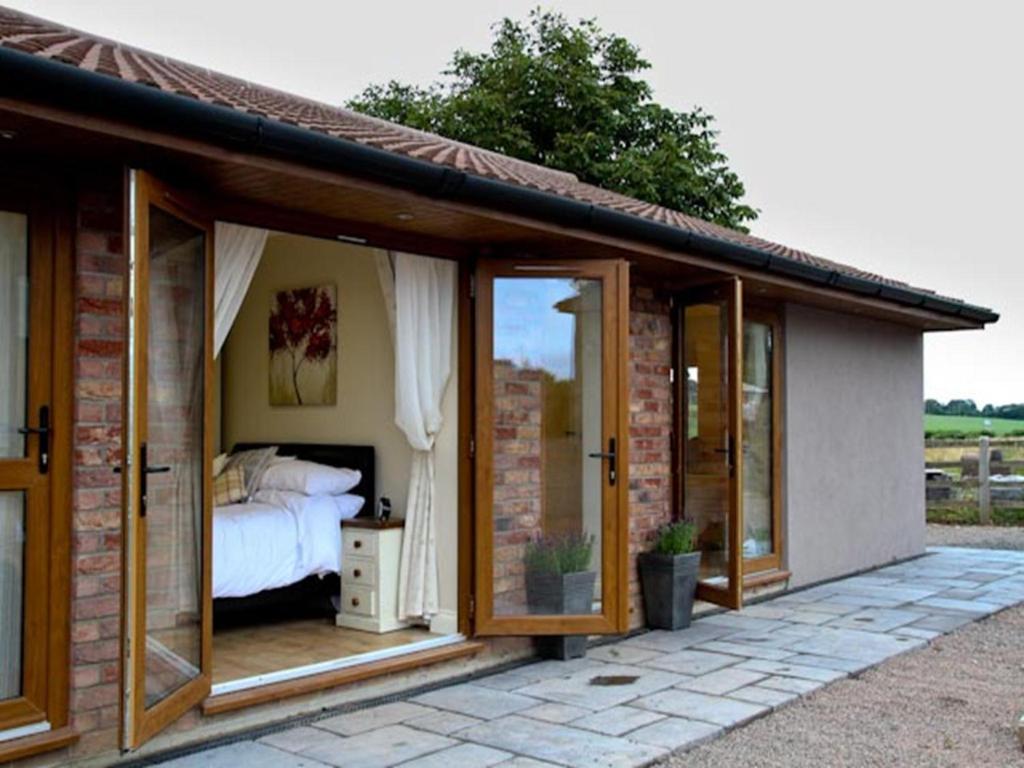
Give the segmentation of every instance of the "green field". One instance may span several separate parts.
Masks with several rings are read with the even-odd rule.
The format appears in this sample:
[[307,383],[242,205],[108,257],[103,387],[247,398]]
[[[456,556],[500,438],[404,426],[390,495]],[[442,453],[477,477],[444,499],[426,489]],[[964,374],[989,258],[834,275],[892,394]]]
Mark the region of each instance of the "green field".
[[953,416],[924,414],[924,428],[926,432],[961,432],[968,435],[979,434],[983,431],[990,432],[998,436],[1006,435],[1016,432],[1024,434],[1024,420],[1018,420],[964,416]]

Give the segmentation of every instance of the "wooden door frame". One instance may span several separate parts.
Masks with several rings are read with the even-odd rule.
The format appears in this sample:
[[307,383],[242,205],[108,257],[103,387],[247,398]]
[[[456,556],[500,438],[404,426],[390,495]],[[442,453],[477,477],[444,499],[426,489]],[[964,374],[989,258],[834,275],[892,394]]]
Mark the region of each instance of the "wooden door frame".
[[[48,749],[60,733],[67,739],[70,663],[70,579],[72,510],[71,487],[71,452],[73,425],[74,284],[73,205],[65,178],[33,168],[11,168],[0,196],[0,209],[28,214],[30,270],[45,264],[42,274],[30,272],[30,290],[47,285],[42,301],[30,301],[30,359],[42,360],[48,381],[39,381],[39,365],[31,366],[27,392],[27,419],[35,426],[39,405],[50,405],[48,485],[41,503],[26,505],[25,515],[34,510],[39,519],[28,521],[23,605],[36,608],[23,623],[22,697],[0,702],[0,731],[47,722],[48,732],[0,743],[0,761]],[[35,466],[38,461],[38,438],[29,437],[25,464]],[[42,325],[43,334],[32,331]],[[25,746],[30,739],[34,746]]]
[[742,502],[743,484],[742,372],[743,341],[742,337],[744,313],[742,280],[736,276],[724,276],[721,280],[705,283],[681,294],[679,301],[674,301],[673,321],[674,327],[674,357],[678,372],[675,381],[674,451],[677,457],[673,464],[675,507],[674,514],[678,517],[685,516],[686,447],[688,396],[685,380],[685,307],[693,304],[722,300],[712,294],[724,290],[727,307],[728,337],[730,341],[726,365],[729,387],[728,418],[731,441],[733,445],[728,490],[728,583],[722,588],[698,581],[697,598],[735,609],[741,608],[743,600],[743,565],[742,560],[743,518]]
[[[576,260],[492,258],[478,260],[475,282],[475,361],[475,440],[473,561],[475,614],[474,627],[476,635],[520,635],[620,633],[628,627],[628,488],[629,484],[628,377],[628,340],[629,294],[628,263],[618,260]],[[602,411],[604,427],[601,441],[616,437],[617,473],[615,487],[602,483],[602,614],[591,616],[495,616],[493,612],[493,474],[491,437],[493,392],[493,279],[504,276],[529,276],[576,277],[591,275],[602,280],[603,313],[602,346],[608,362],[603,369]]]
[[783,346],[783,326],[781,312],[776,308],[758,304],[748,304],[744,310],[744,323],[748,320],[769,326],[772,335],[771,370],[772,401],[771,406],[771,423],[772,429],[771,444],[772,540],[773,550],[771,554],[758,557],[743,559],[743,571],[745,579],[753,575],[781,569],[785,552],[785,539],[782,526],[782,443],[784,430],[782,420]]
[[[128,748],[135,749],[200,702],[209,694],[212,682],[212,480],[209,469],[212,465],[213,429],[212,423],[214,254],[213,219],[196,213],[203,208],[181,193],[141,170],[131,170],[129,174],[129,210],[134,216],[135,231],[132,235],[134,318],[127,330],[132,357],[131,369],[126,372],[126,419],[132,441],[124,453],[125,499],[127,538],[125,586],[126,626],[127,633],[125,671],[129,694],[125,707],[124,742]],[[145,708],[146,610],[146,518],[139,515],[140,466],[135,457],[147,435],[148,335],[149,240],[149,205],[155,206],[205,232],[204,295],[203,474],[203,503],[200,674],[149,708]]]

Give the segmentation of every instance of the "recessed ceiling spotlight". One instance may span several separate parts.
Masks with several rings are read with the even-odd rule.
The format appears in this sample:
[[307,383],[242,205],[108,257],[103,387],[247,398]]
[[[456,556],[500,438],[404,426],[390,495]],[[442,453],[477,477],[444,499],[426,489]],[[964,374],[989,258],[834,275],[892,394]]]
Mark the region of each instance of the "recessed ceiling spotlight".
[[9,140],[16,138],[17,132],[13,130],[5,129],[0,129],[0,139]]
[[414,219],[415,217],[413,213],[405,211],[396,214],[395,218],[402,221],[409,221]]

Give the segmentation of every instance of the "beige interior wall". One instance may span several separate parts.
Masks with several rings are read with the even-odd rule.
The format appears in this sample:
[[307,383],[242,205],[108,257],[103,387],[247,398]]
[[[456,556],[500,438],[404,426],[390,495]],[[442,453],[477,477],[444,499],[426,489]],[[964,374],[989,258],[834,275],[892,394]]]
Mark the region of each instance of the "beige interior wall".
[[[394,425],[394,352],[372,250],[361,246],[276,233],[269,238],[262,260],[221,354],[221,434],[223,451],[242,441],[272,441],[374,445],[377,453],[377,494],[390,496],[397,516],[403,516],[412,453],[402,432]],[[331,282],[337,286],[338,322],[338,392],[335,406],[269,406],[268,317],[272,292]],[[447,623],[454,622],[457,600],[457,408],[458,370],[453,370],[443,403],[443,426],[436,442],[436,488],[438,507],[438,537],[442,619]],[[457,321],[453,317],[453,364],[457,347]]]

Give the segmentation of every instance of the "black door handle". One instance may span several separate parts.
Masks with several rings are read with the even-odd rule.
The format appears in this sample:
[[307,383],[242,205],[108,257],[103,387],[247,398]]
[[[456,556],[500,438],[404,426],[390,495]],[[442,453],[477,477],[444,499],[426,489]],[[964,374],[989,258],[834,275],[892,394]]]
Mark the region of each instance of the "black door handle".
[[609,440],[608,452],[597,452],[589,453],[588,457],[593,458],[606,459],[608,462],[608,484],[614,486],[616,482],[617,468],[617,461],[616,438],[612,437]]
[[148,448],[146,443],[142,443],[140,447],[140,478],[139,482],[140,488],[140,517],[145,517],[147,512],[148,500],[148,476],[151,474],[159,474],[171,472],[171,467],[166,465],[148,466]]
[[42,405],[39,410],[39,427],[24,427],[17,429],[18,433],[26,436],[30,435],[34,435],[38,436],[39,442],[39,452],[38,465],[40,474],[47,474],[49,463],[49,439],[51,430],[50,421],[50,410],[48,405]]

